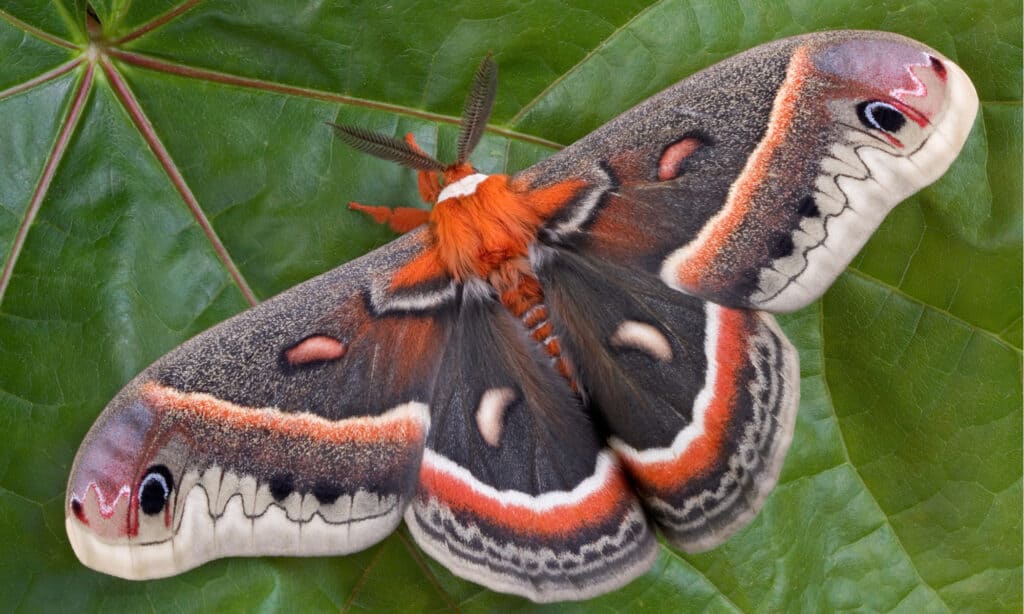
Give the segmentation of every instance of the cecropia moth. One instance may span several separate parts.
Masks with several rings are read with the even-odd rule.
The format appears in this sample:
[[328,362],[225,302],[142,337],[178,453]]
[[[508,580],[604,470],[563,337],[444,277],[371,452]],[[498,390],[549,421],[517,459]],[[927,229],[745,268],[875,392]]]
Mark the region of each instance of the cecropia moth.
[[489,58],[481,65],[465,110],[455,163],[443,164],[408,142],[345,125],[335,129],[349,145],[417,169],[420,192],[433,211],[355,206],[407,233],[393,242],[236,316],[170,352],[132,380],[102,413],[77,452],[66,496],[66,528],[75,553],[88,566],[127,579],[174,575],[218,557],[257,555],[336,555],[367,548],[392,532],[403,518],[421,548],[456,574],[494,589],[545,601],[588,598],[622,586],[650,568],[659,549],[656,534],[689,553],[713,548],[748,524],[774,486],[793,433],[799,393],[798,356],[769,313],[802,308],[825,291],[896,203],[937,179],[956,157],[976,118],[977,94],[957,65],[916,41],[881,32],[829,32],[774,41],[712,66],[651,98],[539,164],[511,176],[479,174],[467,160],[484,129],[496,88],[496,68]]

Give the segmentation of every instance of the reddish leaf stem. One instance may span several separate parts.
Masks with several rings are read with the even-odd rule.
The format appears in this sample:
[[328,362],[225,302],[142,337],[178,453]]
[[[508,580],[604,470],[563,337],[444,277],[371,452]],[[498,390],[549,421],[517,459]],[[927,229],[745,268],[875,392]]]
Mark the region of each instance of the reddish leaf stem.
[[73,133],[81,116],[93,82],[94,66],[89,64],[80,82],[70,109],[44,167],[43,172],[33,194],[29,205],[16,235],[8,257],[0,274],[0,302],[2,302],[13,274],[13,270],[23,248],[29,231],[39,211],[42,201],[47,193]]
[[[392,112],[440,123],[458,124],[460,118],[412,109],[403,106],[372,101],[355,97],[266,81],[218,72],[175,63],[132,52],[112,48],[107,51],[112,56],[127,63],[151,70],[213,82],[294,96]],[[555,149],[561,149],[564,145],[537,137],[499,128],[488,127],[488,132],[517,140]]]
[[61,76],[71,71],[84,61],[82,57],[78,57],[32,79],[11,87],[6,90],[0,91],[0,100],[13,96]]
[[149,145],[152,151],[212,245],[219,258],[250,305],[255,305],[258,301],[212,226],[161,140],[125,81],[108,59],[104,57],[102,61],[104,72],[109,80],[122,103],[131,116],[136,126]]
[[55,45],[74,50],[79,50],[80,46],[56,36],[33,26],[15,17],[6,11],[0,9],[0,18],[4,19],[16,27],[35,37]]
[[147,33],[172,21],[179,16],[190,10],[203,0],[189,0],[179,5],[113,42],[112,45],[119,45],[140,37]]
[[458,606],[440,583],[437,578],[424,559],[421,553],[413,543],[411,537],[407,534],[408,530],[404,524],[396,533],[398,537],[429,582],[445,602],[450,612],[458,613],[460,611]]

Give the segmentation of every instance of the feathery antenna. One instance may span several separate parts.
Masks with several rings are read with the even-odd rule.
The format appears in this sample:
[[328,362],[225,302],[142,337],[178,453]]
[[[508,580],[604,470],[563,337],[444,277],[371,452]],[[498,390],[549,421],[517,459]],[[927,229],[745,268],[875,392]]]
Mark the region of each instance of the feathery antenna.
[[497,66],[489,52],[476,71],[472,88],[465,104],[461,119],[461,127],[457,143],[457,156],[456,165],[465,162],[482,137],[495,99],[497,84]]
[[445,170],[445,165],[422,152],[415,149],[403,140],[356,126],[345,125],[325,122],[335,129],[336,135],[348,145],[359,151],[418,170],[427,171],[441,171]]
[[[455,165],[464,163],[481,139],[494,103],[497,86],[497,66],[489,52],[478,68],[460,120],[460,130],[457,143],[457,157]],[[421,171],[444,171],[446,166],[434,158],[413,147],[403,140],[356,126],[326,122],[335,129],[336,135],[348,145],[359,151]]]

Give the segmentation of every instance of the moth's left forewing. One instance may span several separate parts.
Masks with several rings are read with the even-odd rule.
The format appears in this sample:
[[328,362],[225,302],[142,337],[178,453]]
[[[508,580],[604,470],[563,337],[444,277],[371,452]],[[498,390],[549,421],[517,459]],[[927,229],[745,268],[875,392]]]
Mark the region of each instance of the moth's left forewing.
[[455,312],[450,282],[427,265],[399,275],[424,252],[422,232],[407,236],[363,258],[300,285],[190,340],[146,369],[111,402],[87,436],[72,468],[68,491],[67,531],[77,555],[89,566],[127,578],[161,577],[225,556],[284,554],[305,556],[353,552],[374,543],[395,529],[416,486],[423,447],[430,424],[429,405],[440,356]]
[[660,276],[668,286],[726,305],[780,311],[796,310],[821,295],[856,254],[889,211],[904,198],[938,178],[953,161],[969,133],[977,108],[977,93],[961,69],[935,51],[898,35],[874,32],[832,32],[791,38],[764,45],[704,70],[644,102],[555,156],[522,173],[517,180],[537,187],[584,176],[599,192],[566,205],[576,225],[549,225],[553,242]]

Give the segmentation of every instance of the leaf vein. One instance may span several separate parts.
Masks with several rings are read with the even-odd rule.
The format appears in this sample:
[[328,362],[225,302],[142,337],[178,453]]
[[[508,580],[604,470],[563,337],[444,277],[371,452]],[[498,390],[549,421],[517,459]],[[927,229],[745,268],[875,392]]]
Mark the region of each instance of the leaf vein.
[[49,43],[69,49],[78,50],[79,46],[73,43],[29,24],[15,17],[5,10],[0,9],[0,17],[7,21],[15,27],[39,39]]
[[424,575],[433,587],[441,596],[447,606],[449,611],[454,612],[459,612],[459,608],[452,597],[441,585],[436,576],[426,563],[423,558],[420,552],[412,542],[407,534],[408,528],[403,524],[397,534],[398,537]]
[[2,303],[13,273],[14,268],[24,246],[28,234],[55,175],[59,164],[65,154],[72,135],[76,128],[80,119],[93,82],[94,67],[89,65],[81,79],[71,105],[63,122],[39,180],[16,235],[7,259],[0,274],[0,305]]
[[879,279],[861,270],[850,266],[846,272],[883,287],[896,294],[914,303],[943,315],[951,320],[984,336],[993,342],[1012,351],[1019,356],[1023,354],[1021,348],[1015,347],[1005,340],[998,336],[997,332],[983,328],[979,325],[969,322],[963,318],[954,314],[943,308],[928,303],[912,295],[900,288]]
[[821,340],[821,346],[819,350],[821,354],[821,366],[823,385],[828,407],[831,411],[836,424],[843,457],[853,470],[865,493],[884,517],[886,523],[892,532],[895,543],[903,554],[917,577],[921,585],[927,587],[943,605],[947,612],[951,612],[952,610],[935,588],[930,585],[922,576],[915,561],[904,545],[898,533],[893,526],[888,512],[884,509],[868,486],[859,468],[852,460],[849,454],[849,450],[838,415],[835,408],[835,403],[828,381],[825,362],[825,335],[823,330],[825,317],[823,303],[819,301],[818,305],[819,315],[818,323],[819,329],[818,333]]
[[509,121],[509,125],[515,125],[548,94],[572,74],[576,70],[608,46],[613,39],[645,15],[658,7],[660,3],[655,2],[642,9],[613,31],[589,51],[574,65],[557,77],[532,99],[523,106]]
[[16,95],[57,78],[75,69],[78,65],[82,63],[82,59],[80,56],[60,65],[55,68],[29,80],[11,87],[6,90],[0,91],[0,100]]
[[[348,95],[257,79],[180,64],[138,53],[111,48],[108,53],[117,59],[142,68],[174,75],[244,88],[272,92],[285,95],[395,113],[427,121],[457,125],[461,118],[427,111],[396,104],[369,100]],[[487,132],[513,139],[557,150],[565,147],[561,143],[509,129],[489,126]]]
[[737,612],[744,612],[740,607],[731,600],[727,594],[710,579],[705,573],[694,566],[676,551],[662,543],[659,547],[670,556],[676,559],[691,569],[707,581],[710,586],[714,588],[717,593],[724,600],[725,604]]
[[211,244],[222,264],[231,276],[250,305],[255,305],[258,301],[255,295],[206,216],[170,154],[164,146],[152,124],[145,115],[144,111],[125,81],[109,59],[103,58],[102,66],[118,97],[167,175],[172,184],[183,200]]
[[186,1],[171,9],[116,40],[114,44],[119,45],[138,38],[159,27],[166,25],[190,10],[202,2],[202,0],[186,0]]
[[350,611],[356,597],[367,581],[372,570],[380,561],[385,550],[384,545],[378,545],[377,549],[372,558],[365,568],[357,581],[353,587],[340,611],[343,614]]

